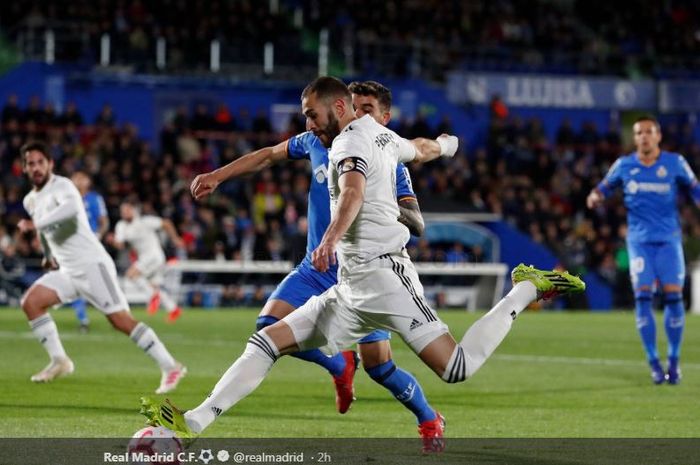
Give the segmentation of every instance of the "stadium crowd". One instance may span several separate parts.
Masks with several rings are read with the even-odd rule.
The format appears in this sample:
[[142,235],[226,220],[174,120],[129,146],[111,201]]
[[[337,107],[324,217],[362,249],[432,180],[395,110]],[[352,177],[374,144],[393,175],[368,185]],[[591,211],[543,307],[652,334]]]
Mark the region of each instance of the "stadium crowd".
[[100,0],[96,2],[78,0],[65,4],[54,0],[42,2],[5,2],[0,8],[0,26],[17,40],[24,26],[39,29],[52,25],[58,31],[61,27],[80,39],[71,46],[57,46],[59,58],[97,62],[101,34],[111,34],[113,47],[112,63],[153,70],[156,38],[164,37],[168,45],[168,66],[171,70],[208,69],[210,41],[216,38],[222,42],[222,62],[250,63],[261,61],[263,43],[275,43],[277,59],[298,65],[307,58],[314,64],[319,30],[326,28],[331,31],[330,47],[342,63],[344,49],[355,50],[353,68],[366,74],[397,75],[419,74],[423,77],[444,78],[444,72],[460,64],[471,69],[627,75],[633,77],[671,72],[679,75],[698,68],[700,6],[692,1],[650,2],[635,0],[621,4],[599,0],[556,2],[541,0],[530,2],[503,0],[496,2],[462,2],[391,0],[347,0],[341,4],[311,0],[282,0],[278,2],[203,0],[188,2],[176,0]]
[[[104,197],[112,225],[117,222],[120,202],[127,197],[141,204],[143,211],[172,219],[185,242],[185,250],[168,250],[172,256],[219,260],[300,260],[305,252],[307,194],[309,186],[309,165],[301,160],[261,171],[251,180],[232,180],[220,186],[217,194],[198,205],[189,194],[189,183],[195,174],[209,170],[257,148],[270,145],[303,130],[303,121],[292,119],[285,134],[274,134],[265,114],[250,115],[244,108],[235,114],[224,105],[212,110],[201,104],[190,115],[186,108],[178,108],[172,120],[161,129],[160,151],[138,138],[137,129],[129,124],[118,126],[108,104],[90,125],[71,103],[61,115],[34,97],[24,109],[12,96],[2,109],[2,130],[0,140],[0,166],[3,172],[0,187],[0,246],[3,281],[8,293],[27,285],[35,275],[23,269],[36,264],[41,256],[38,241],[20,235],[14,226],[25,213],[21,201],[29,186],[22,174],[19,148],[26,140],[38,138],[48,140],[59,173],[69,174],[80,168],[89,174]],[[618,299],[629,299],[624,209],[620,199],[602,212],[586,211],[584,198],[623,150],[618,127],[601,130],[590,123],[577,130],[564,120],[554,140],[548,140],[538,119],[526,120],[493,112],[486,146],[469,154],[461,153],[449,162],[410,167],[419,202],[426,205],[455,203],[472,212],[495,212],[536,241],[552,249],[566,268],[578,273],[594,270],[615,287]],[[408,250],[416,261],[480,262],[480,251],[465,249],[458,244],[430,244],[424,240],[413,240]],[[664,148],[684,153],[693,167],[700,166],[700,147],[689,135],[688,127],[664,127]],[[700,222],[687,201],[682,210],[688,261],[700,257]],[[450,129],[448,120],[435,129],[420,119],[396,130],[410,137],[431,137]]]

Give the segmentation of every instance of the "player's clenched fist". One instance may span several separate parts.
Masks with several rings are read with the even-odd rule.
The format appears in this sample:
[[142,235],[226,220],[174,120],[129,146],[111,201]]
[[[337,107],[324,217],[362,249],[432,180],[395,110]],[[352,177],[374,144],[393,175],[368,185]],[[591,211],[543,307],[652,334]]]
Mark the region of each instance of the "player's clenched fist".
[[320,272],[326,272],[330,266],[336,264],[335,249],[335,244],[323,241],[312,253],[312,263],[315,269]]
[[219,182],[215,177],[213,173],[204,173],[206,174],[201,174],[195,177],[191,184],[190,189],[193,197],[198,200],[202,198],[207,195],[211,194],[216,188],[218,186]]

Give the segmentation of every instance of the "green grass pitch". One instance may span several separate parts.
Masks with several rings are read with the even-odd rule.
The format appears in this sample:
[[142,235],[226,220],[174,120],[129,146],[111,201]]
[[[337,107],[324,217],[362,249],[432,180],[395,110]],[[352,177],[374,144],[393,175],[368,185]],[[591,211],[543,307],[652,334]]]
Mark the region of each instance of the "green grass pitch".
[[[419,361],[396,336],[392,341],[395,362],[417,375],[432,405],[444,414],[448,423],[446,437],[697,437],[698,391],[700,380],[700,318],[688,315],[683,356],[683,383],[678,386],[655,386],[651,383],[631,313],[550,312],[526,312],[519,317],[507,339],[474,378],[456,386],[445,384]],[[140,395],[152,394],[161,377],[156,367],[127,337],[110,329],[106,320],[91,309],[92,329],[88,335],[80,335],[71,308],[53,311],[67,351],[77,365],[75,374],[44,386],[31,383],[28,378],[46,364],[48,358],[29,330],[22,311],[3,307],[0,312],[0,437],[128,437],[145,424],[138,412]],[[414,417],[361,370],[356,375],[357,400],[346,415],[336,414],[331,379],[321,368],[286,356],[277,363],[259,389],[224,415],[204,435],[210,437],[417,437]],[[134,315],[151,324],[176,357],[187,365],[190,372],[170,399],[185,409],[197,405],[241,352],[253,328],[257,310],[187,311],[176,325],[165,325],[162,314],[150,318],[139,308]],[[440,314],[458,339],[480,314],[444,310]],[[665,352],[662,318],[656,315],[661,353]]]

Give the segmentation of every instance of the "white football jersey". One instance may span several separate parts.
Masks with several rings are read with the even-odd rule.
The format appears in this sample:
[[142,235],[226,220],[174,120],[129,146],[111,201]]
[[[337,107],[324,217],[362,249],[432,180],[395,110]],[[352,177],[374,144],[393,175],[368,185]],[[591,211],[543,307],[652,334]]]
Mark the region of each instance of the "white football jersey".
[[332,218],[344,212],[337,212],[337,202],[340,192],[338,181],[343,172],[356,170],[365,175],[366,179],[364,201],[356,218],[338,245],[338,255],[341,262],[346,263],[350,260],[359,261],[368,261],[381,255],[400,251],[409,240],[410,234],[406,226],[398,222],[399,210],[396,198],[396,171],[398,162],[407,162],[415,159],[415,149],[412,143],[400,137],[394,132],[378,123],[369,114],[349,124],[333,141],[329,154],[329,189],[331,200],[331,212]]
[[163,220],[159,217],[150,215],[140,216],[136,215],[130,222],[124,220],[120,220],[115,227],[115,240],[122,243],[127,242],[135,250],[140,260],[147,257],[158,257],[165,261],[165,255],[157,232],[161,229]]
[[104,260],[111,262],[111,258],[90,227],[82,198],[77,188],[69,179],[52,173],[46,184],[38,191],[33,189],[24,197],[23,202],[24,207],[34,221],[35,225],[56,209],[65,208],[75,212],[72,216],[41,228],[39,232],[43,235],[49,247],[51,255],[55,258],[61,269],[70,274],[78,273],[88,264]]

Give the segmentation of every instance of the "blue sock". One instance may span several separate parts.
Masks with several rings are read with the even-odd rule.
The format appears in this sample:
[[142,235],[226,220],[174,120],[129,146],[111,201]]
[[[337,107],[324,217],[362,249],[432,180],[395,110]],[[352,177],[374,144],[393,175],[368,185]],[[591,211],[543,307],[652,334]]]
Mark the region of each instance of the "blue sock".
[[416,415],[418,423],[436,419],[436,413],[430,406],[427,401],[420,385],[413,375],[397,367],[391,359],[384,363],[366,370],[370,377],[388,390],[407,408]]
[[87,324],[88,322],[86,301],[81,298],[72,302],[71,305],[73,307],[75,314],[77,318],[81,324]]
[[[343,373],[346,364],[341,352],[329,357],[318,349],[310,349],[310,350],[289,354],[292,356],[299,359],[315,363],[325,368],[332,376],[337,376]],[[259,316],[256,321],[256,328],[258,331],[279,321],[279,319],[270,315],[263,316]]]
[[679,357],[685,318],[685,310],[680,292],[664,293],[664,322],[668,343],[668,358],[677,360]]
[[658,359],[658,354],[656,346],[656,327],[652,307],[652,296],[650,291],[638,291],[635,298],[636,308],[636,323],[647,357],[647,359],[650,363]]

